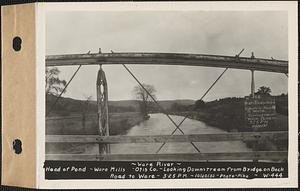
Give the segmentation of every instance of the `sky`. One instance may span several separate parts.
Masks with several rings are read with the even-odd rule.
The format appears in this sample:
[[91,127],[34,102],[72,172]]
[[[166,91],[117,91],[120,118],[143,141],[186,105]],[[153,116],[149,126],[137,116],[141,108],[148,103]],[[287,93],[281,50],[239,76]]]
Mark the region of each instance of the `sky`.
[[[145,52],[178,53],[209,54],[233,56],[239,53],[241,49],[245,49],[241,56],[248,57],[254,52],[255,57],[288,60],[288,21],[286,12],[272,11],[158,11],[109,11],[103,12],[73,11],[55,12],[46,13],[46,55],[69,54],[97,53],[99,48],[104,52]],[[146,65],[127,65],[130,69],[142,83],[151,84],[156,88],[156,96],[158,100],[187,99],[198,100],[222,72],[224,68],[186,66]],[[203,100],[208,101],[226,97],[243,97],[250,94],[251,72],[247,70],[229,69]],[[125,100],[134,99],[132,92],[137,83],[121,65],[103,65],[108,83],[108,94],[109,100]],[[82,66],[78,73],[68,87],[64,97],[70,97],[76,99],[84,99],[89,96],[96,100],[96,79],[99,66]],[[267,86],[271,88],[273,96],[283,93],[287,93],[288,85],[287,78],[284,74],[255,71],[255,85],[257,90],[260,86]],[[60,78],[68,81],[78,66],[60,66]]]

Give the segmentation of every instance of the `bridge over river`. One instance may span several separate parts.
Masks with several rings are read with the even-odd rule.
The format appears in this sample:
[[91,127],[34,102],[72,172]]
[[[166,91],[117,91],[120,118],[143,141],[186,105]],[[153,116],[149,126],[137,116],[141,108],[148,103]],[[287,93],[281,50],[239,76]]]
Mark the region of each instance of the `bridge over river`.
[[[170,117],[164,109],[146,89],[142,83],[126,65],[131,64],[164,65],[202,66],[211,67],[220,67],[225,69],[203,95],[200,100],[205,96],[229,68],[243,69],[251,71],[251,96],[254,100],[255,85],[254,80],[254,71],[260,71],[282,73],[288,77],[288,61],[257,58],[252,54],[251,58],[239,57],[243,50],[235,56],[225,56],[215,55],[193,54],[155,53],[107,53],[85,54],[55,55],[46,56],[46,67],[57,66],[63,66],[78,65],[78,67],[64,88],[65,90],[81,67],[83,65],[100,65],[96,82],[98,114],[98,123],[99,135],[86,137],[85,135],[73,136],[48,136],[46,141],[50,143],[83,143],[85,155],[47,155],[46,158],[51,159],[74,160],[74,157],[79,160],[149,160],[147,159],[156,160],[197,160],[230,159],[265,160],[286,158],[288,151],[253,151],[248,148],[243,141],[246,140],[257,141],[261,139],[287,139],[287,132],[261,132],[229,133],[213,127],[208,126],[202,122],[189,119],[187,117],[174,116]],[[118,64],[123,66],[127,71],[159,107],[162,114],[152,114],[149,120],[145,121],[138,125],[133,127],[128,131],[127,136],[109,136],[108,85],[102,65],[108,64]],[[64,91],[63,90],[49,109],[47,114],[51,113],[52,109],[59,99]],[[174,129],[177,129],[179,135],[176,135]],[[75,154],[82,154],[79,151]],[[85,145],[90,143],[90,147]],[[196,134],[193,136],[188,136],[192,134]]]

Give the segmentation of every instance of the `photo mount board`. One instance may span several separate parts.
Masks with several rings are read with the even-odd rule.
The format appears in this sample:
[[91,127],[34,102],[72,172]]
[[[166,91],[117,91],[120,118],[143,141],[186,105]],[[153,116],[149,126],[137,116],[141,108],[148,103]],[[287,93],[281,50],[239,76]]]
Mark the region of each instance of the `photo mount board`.
[[[37,48],[40,44],[37,39],[37,25],[42,23],[37,23],[37,21],[44,22],[37,17],[37,13],[40,11],[39,7],[46,7],[47,4],[35,3],[36,4],[12,5],[2,7],[2,79],[2,113],[3,117],[2,124],[2,183],[4,185],[34,188],[54,188],[54,186],[41,184],[39,170],[43,162],[39,159],[38,144],[45,144],[40,142],[40,131],[37,127],[38,106],[36,100],[39,92],[42,88],[37,87],[36,77],[41,74],[36,74],[38,66],[39,56]],[[77,188],[83,188],[91,186],[95,188],[114,188],[115,185],[125,188],[138,187],[140,188],[145,187],[172,187],[171,181],[160,182],[157,180],[133,180],[129,181],[117,180],[113,180],[110,184],[106,184],[102,187],[94,183],[87,181],[67,181],[61,180],[66,189],[70,186]],[[225,183],[224,180],[211,180],[204,184],[204,179],[199,179],[197,185],[195,182],[187,180],[175,180],[180,183],[175,185],[177,188],[189,186],[193,188],[209,187],[213,186],[218,187],[223,187],[215,183],[219,181]],[[12,44],[13,38],[19,36],[22,40],[21,51],[14,51]],[[16,155],[12,143],[18,138],[22,143],[22,152]],[[295,178],[298,178],[293,176],[293,185],[279,185],[273,184],[273,186],[284,187],[295,187],[296,183]],[[235,187],[242,187],[249,183],[248,180],[241,180],[240,186],[236,185]],[[259,180],[259,187],[264,187],[271,186],[263,182]],[[295,87],[292,92],[289,86],[289,93],[296,95]],[[289,142],[291,137],[296,137],[289,132]],[[232,183],[225,182],[230,185],[237,180],[231,179]],[[291,75],[290,77],[297,80],[295,75]],[[68,9],[61,6],[60,10]],[[55,185],[59,182],[52,181]],[[289,155],[291,152],[291,148],[289,148]],[[289,167],[291,165],[289,156]],[[292,149],[296,149],[294,145]]]
[[[36,188],[36,112],[35,108],[36,102],[36,88],[35,84],[36,58],[35,10],[37,4],[22,4],[20,5],[10,5],[1,7],[2,39],[2,128],[2,184],[11,186]],[[13,148],[13,143],[16,139],[20,139],[22,150],[20,154],[16,154]],[[13,39],[17,37],[21,38],[21,48],[18,52],[13,49]]]

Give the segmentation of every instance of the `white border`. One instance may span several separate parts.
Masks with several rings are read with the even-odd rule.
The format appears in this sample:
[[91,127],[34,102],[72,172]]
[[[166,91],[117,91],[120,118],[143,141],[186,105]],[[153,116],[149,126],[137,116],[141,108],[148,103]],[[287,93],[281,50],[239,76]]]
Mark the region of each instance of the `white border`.
[[[99,188],[103,189],[108,188],[204,188],[218,188],[223,187],[232,188],[241,187],[245,188],[296,187],[298,186],[298,120],[298,91],[297,86],[298,72],[298,37],[297,2],[256,2],[247,2],[158,2],[138,3],[130,2],[122,3],[118,2],[114,3],[37,3],[36,29],[37,31],[37,61],[36,80],[37,106],[36,110],[37,144],[37,178],[38,188]],[[45,118],[44,114],[45,102],[44,84],[45,62],[45,11],[115,11],[117,10],[128,11],[141,11],[162,10],[166,11],[185,10],[194,11],[198,10],[215,11],[232,11],[236,10],[253,11],[259,11],[277,10],[288,11],[289,59],[289,78],[288,82],[289,100],[289,156],[288,160],[289,168],[289,178],[275,179],[255,179],[251,180],[239,179],[178,179],[174,180],[170,179],[162,180],[45,180],[43,167],[45,156]]]

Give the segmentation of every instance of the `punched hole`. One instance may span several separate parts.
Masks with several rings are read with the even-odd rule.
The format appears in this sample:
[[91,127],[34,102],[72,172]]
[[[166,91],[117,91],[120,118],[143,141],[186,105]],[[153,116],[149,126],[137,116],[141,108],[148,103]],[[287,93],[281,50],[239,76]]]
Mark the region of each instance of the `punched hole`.
[[14,37],[13,40],[13,49],[16,51],[20,51],[21,49],[22,39],[21,38],[17,36],[18,37]]
[[20,154],[22,151],[22,144],[21,140],[17,139],[16,138],[13,142],[13,149],[16,154]]

